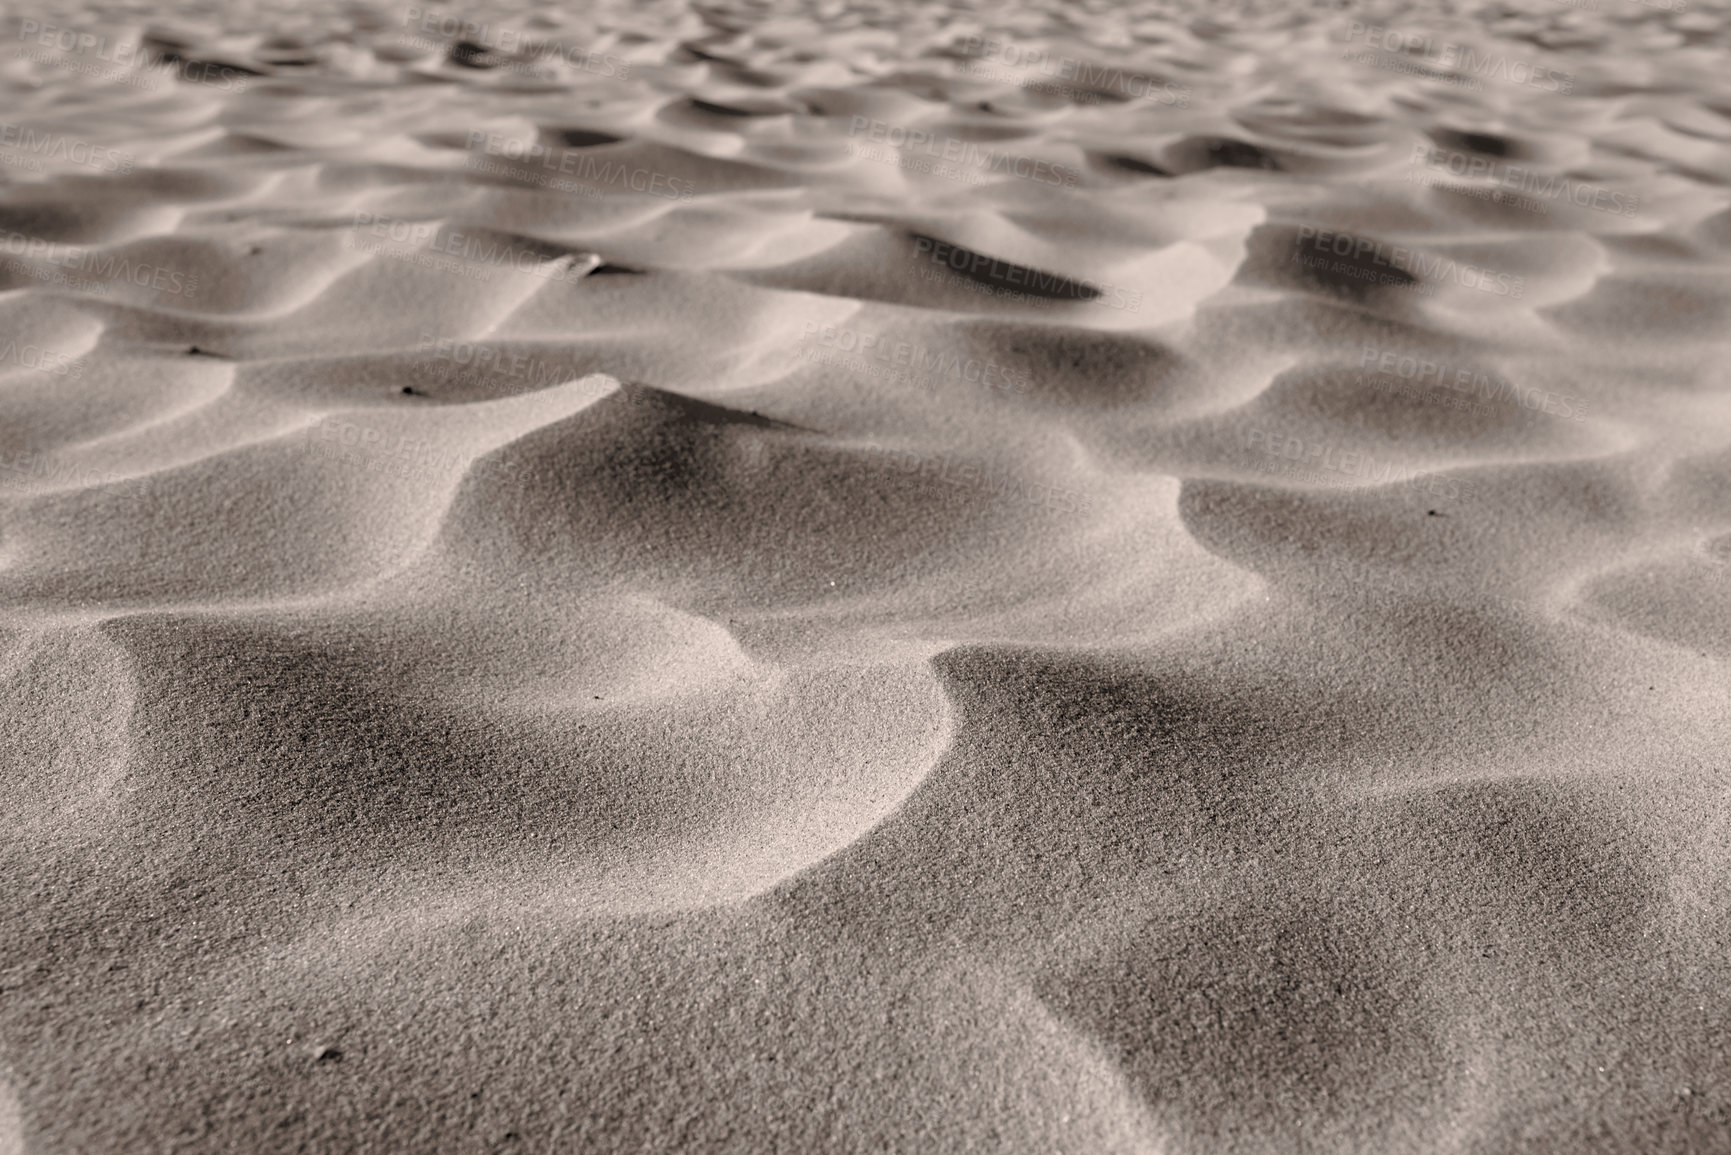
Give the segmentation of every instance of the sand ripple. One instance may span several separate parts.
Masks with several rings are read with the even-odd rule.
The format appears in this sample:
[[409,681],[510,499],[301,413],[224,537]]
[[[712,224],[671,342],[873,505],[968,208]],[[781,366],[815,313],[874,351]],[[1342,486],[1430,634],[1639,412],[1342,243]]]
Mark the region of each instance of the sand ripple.
[[159,9],[114,3],[10,25],[0,187],[0,822],[0,1155],[153,1150],[380,1151],[1677,1152],[1715,1150],[1731,1127],[1728,939],[1731,493],[1731,123],[1723,4],[908,5],[881,0],[706,6],[654,0],[620,7]]

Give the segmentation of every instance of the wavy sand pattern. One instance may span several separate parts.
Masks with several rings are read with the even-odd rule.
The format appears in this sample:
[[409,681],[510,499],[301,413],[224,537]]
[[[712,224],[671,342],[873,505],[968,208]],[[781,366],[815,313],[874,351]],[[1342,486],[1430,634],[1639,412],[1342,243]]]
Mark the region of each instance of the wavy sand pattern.
[[0,1155],[157,1152],[1645,1153],[1731,1151],[1731,74],[1723,0],[1413,5],[654,3],[602,6],[117,5],[13,13],[0,46],[0,808]]

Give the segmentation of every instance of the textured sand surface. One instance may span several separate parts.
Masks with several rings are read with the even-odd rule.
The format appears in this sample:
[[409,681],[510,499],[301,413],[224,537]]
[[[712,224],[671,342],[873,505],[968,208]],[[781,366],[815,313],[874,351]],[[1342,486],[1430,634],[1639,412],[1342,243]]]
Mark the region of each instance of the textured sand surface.
[[821,2],[587,6],[120,6],[9,12],[0,53],[0,1155],[335,1152],[1649,1153],[1731,1151],[1731,8],[1694,1],[1346,6]]

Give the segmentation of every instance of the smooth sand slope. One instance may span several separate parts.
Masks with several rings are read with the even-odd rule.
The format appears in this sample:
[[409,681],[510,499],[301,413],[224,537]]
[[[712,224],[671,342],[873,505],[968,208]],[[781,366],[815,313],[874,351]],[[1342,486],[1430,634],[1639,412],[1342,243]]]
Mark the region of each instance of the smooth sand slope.
[[1731,40],[1723,2],[1344,7],[824,2],[523,7],[138,5],[12,12],[0,56],[0,1155],[189,1152],[911,1152],[1454,1155],[1731,1152]]

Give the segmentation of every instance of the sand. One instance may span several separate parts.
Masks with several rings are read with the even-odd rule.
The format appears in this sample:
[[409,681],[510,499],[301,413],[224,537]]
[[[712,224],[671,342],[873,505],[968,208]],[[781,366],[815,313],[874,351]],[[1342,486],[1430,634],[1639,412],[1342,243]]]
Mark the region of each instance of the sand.
[[1491,4],[649,3],[598,6],[102,5],[12,13],[0,54],[0,1155],[189,1152],[1555,1153],[1731,1153],[1731,51],[1722,1]]

